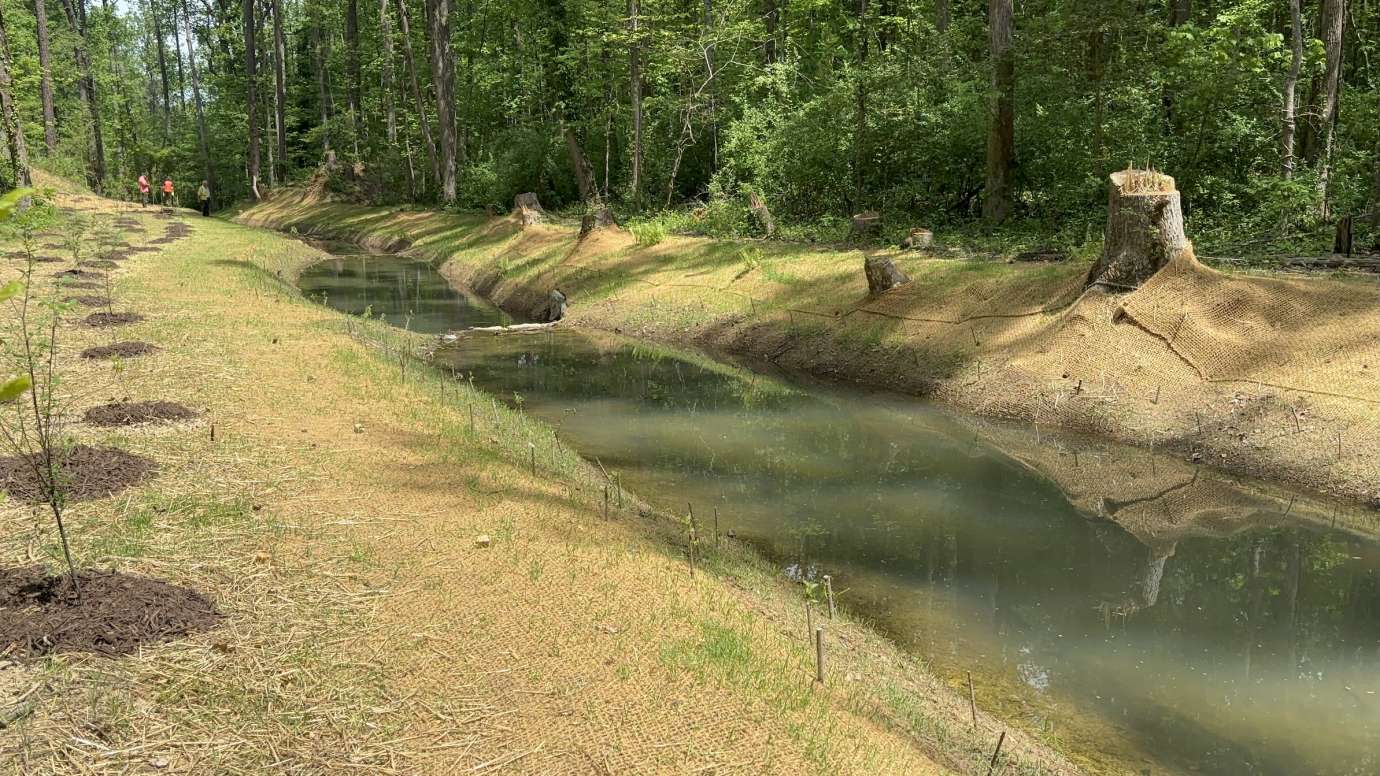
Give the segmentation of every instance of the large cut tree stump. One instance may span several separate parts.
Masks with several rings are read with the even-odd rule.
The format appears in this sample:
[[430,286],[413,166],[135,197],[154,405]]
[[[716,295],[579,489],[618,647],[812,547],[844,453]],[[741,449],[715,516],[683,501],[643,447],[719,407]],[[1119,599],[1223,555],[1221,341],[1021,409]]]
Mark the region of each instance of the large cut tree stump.
[[594,205],[594,211],[582,216],[579,237],[584,237],[597,229],[615,228],[619,227],[611,210],[601,203]]
[[519,218],[522,225],[526,226],[543,222],[546,218],[546,214],[535,193],[531,192],[517,194],[514,201],[514,214]]
[[749,192],[749,209],[757,220],[766,237],[772,237],[775,230],[774,218],[764,200],[755,192]]
[[567,297],[558,289],[553,289],[548,296],[532,313],[533,320],[540,323],[547,323],[559,321],[565,316],[567,308]]
[[1087,286],[1101,286],[1115,290],[1134,290],[1172,260],[1183,255],[1192,256],[1192,247],[1185,235],[1180,196],[1172,177],[1148,170],[1127,170],[1111,174],[1108,217],[1103,253],[1088,276]]
[[871,296],[876,296],[893,288],[910,282],[910,278],[898,268],[894,264],[891,260],[883,257],[867,257],[864,263],[864,269]]

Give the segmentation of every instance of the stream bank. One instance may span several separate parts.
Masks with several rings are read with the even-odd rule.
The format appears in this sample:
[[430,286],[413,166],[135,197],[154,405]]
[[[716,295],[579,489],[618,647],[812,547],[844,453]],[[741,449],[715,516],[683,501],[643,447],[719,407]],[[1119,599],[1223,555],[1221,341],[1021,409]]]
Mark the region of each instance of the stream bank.
[[1316,493],[1374,505],[1380,497],[1380,465],[1370,451],[1380,448],[1380,358],[1375,281],[1370,279],[1305,279],[1228,275],[1203,268],[1167,268],[1137,293],[1121,296],[1081,292],[1085,265],[1027,265],[931,258],[920,252],[892,256],[915,281],[873,300],[867,296],[861,253],[782,243],[671,238],[645,247],[622,231],[599,230],[581,239],[576,227],[556,224],[521,225],[517,220],[303,200],[298,192],[284,191],[237,216],[244,223],[348,240],[377,249],[425,258],[458,284],[486,296],[507,310],[524,315],[558,287],[571,298],[569,323],[674,344],[686,344],[767,361],[809,374],[928,397],[977,414],[1088,433],[1177,455],[1186,461],[1284,482]]

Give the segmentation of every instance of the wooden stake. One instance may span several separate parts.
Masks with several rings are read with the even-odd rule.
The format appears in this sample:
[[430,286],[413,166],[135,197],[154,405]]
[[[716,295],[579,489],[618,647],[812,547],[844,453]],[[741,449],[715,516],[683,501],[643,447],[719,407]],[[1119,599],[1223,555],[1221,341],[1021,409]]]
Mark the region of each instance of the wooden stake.
[[967,674],[967,680],[970,697],[970,708],[973,728],[976,729],[977,725],[977,716],[975,698],[975,688],[970,670]]
[[823,627],[818,627],[814,629],[816,660],[816,682],[824,685],[825,679],[825,661],[824,638],[824,631]]
[[216,441],[216,431],[215,424],[213,421],[210,425],[210,441]]
[[603,487],[603,516],[607,521],[609,514],[609,504],[610,498],[608,485],[606,483]]
[[807,638],[814,632],[814,628],[812,615],[812,611],[808,597],[805,601],[805,610],[807,621]]
[[472,435],[475,430],[475,422],[473,402],[472,400],[468,402],[469,418],[469,429]]
[[531,474],[535,476],[536,472],[535,457],[535,445],[529,441],[529,451]]
[[832,587],[832,579],[831,575],[824,575],[823,579],[825,583],[829,614],[831,621],[835,616],[836,611],[834,593]]
[[1000,735],[997,745],[991,760],[987,774],[988,776],[992,776],[995,770],[1003,743],[1007,732],[1003,730]]
[[714,543],[716,551],[720,546],[719,513],[718,508],[716,505],[713,509],[714,529]]

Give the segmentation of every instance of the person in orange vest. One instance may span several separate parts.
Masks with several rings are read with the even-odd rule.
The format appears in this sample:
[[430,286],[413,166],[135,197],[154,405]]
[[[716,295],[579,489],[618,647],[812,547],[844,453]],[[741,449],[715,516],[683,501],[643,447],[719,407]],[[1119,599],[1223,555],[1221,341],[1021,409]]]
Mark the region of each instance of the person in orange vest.
[[174,186],[170,177],[164,179],[162,186],[163,198],[163,205],[171,207],[174,203]]
[[141,200],[141,207],[145,206],[149,203],[150,185],[148,178],[146,174],[141,174],[138,178],[137,184]]

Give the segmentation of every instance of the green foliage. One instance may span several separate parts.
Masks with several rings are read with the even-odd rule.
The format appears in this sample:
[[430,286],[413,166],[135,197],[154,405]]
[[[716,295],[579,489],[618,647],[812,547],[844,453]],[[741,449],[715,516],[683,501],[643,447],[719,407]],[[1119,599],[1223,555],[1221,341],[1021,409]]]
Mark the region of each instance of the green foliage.
[[666,236],[666,229],[662,224],[656,221],[629,224],[629,228],[638,244],[643,247],[651,247],[663,241]]

